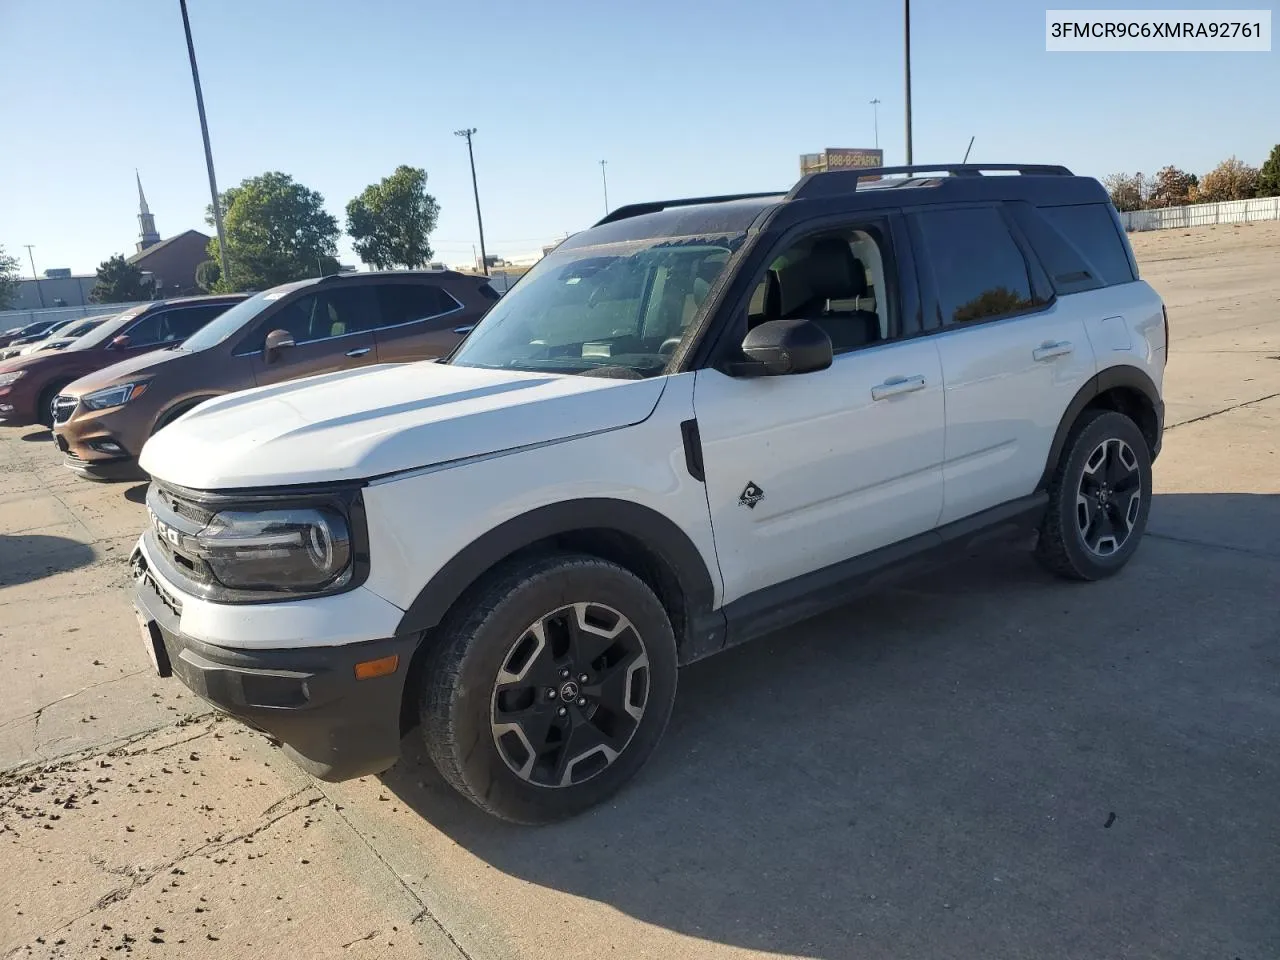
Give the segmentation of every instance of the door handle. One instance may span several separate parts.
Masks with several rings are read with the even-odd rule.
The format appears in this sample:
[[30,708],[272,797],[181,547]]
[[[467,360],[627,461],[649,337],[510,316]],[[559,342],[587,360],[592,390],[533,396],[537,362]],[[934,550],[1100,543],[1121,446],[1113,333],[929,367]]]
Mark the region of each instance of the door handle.
[[465,335],[469,333],[473,330],[475,325],[467,325],[454,328],[453,333],[460,335]]
[[363,347],[350,350],[346,352],[345,356],[351,358],[356,358],[364,356],[370,352],[372,348],[368,347]]
[[1046,341],[1033,350],[1033,359],[1038,362],[1044,362],[1072,353],[1074,349],[1072,343],[1065,341]]
[[897,377],[887,380],[883,383],[872,388],[871,393],[873,401],[878,401],[924,389],[927,382],[922,374],[908,377]]

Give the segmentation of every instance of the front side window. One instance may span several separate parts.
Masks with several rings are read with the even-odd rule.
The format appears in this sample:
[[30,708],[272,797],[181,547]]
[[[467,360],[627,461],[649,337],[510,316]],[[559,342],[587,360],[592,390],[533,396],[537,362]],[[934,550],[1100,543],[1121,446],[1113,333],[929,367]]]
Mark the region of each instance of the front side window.
[[172,332],[170,322],[174,311],[156,311],[140,319],[124,331],[124,335],[129,337],[129,348],[152,346],[168,342],[176,342],[181,339]]
[[369,300],[367,287],[358,286],[306,294],[289,302],[269,318],[262,333],[264,337],[269,330],[281,329],[291,333],[297,345],[371,330],[376,324],[377,320]]
[[943,324],[956,324],[994,319],[1030,309],[1039,304],[1032,290],[1026,262],[999,212],[993,207],[925,211],[916,215],[924,240],[927,263],[932,267]]
[[628,370],[637,377],[661,374],[674,350],[691,331],[694,317],[745,236],[736,234],[727,236],[660,238],[556,249],[527,274],[491,310],[450,361],[454,365],[586,374],[606,368]]

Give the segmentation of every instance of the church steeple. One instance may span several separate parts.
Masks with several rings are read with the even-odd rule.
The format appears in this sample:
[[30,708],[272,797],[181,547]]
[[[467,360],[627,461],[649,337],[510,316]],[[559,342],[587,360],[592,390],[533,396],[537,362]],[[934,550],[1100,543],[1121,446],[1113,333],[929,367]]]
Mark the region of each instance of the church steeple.
[[145,197],[138,172],[134,170],[137,183],[140,207],[138,218],[140,226],[140,239],[136,246],[138,253],[160,242],[160,237],[156,229],[154,217],[150,211]]

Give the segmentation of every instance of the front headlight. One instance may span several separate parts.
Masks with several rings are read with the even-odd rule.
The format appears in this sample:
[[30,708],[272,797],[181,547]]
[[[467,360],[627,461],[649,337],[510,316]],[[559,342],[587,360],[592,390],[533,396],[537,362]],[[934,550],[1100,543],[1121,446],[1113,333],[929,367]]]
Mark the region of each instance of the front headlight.
[[136,398],[146,391],[149,382],[130,382],[103,389],[81,397],[81,402],[88,410],[100,410],[123,405]]
[[218,513],[195,538],[194,552],[207,563],[211,573],[222,585],[235,589],[305,592],[331,589],[350,576],[352,555],[350,531],[346,519],[335,510],[324,508],[296,508],[290,509],[254,511],[226,511]]
[[11,385],[26,374],[25,369],[6,373],[0,373],[0,387],[6,387]]

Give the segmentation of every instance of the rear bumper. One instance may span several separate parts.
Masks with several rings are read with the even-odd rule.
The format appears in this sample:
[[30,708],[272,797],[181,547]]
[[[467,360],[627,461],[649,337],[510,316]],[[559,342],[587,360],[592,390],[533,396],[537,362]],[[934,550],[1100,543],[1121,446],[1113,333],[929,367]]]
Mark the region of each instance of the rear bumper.
[[[148,626],[162,675],[176,675],[187,687],[221,711],[281,741],[286,753],[306,771],[322,780],[339,781],[381,772],[396,762],[400,752],[402,698],[412,656],[419,640],[416,635],[332,646],[279,649],[238,649],[207,643],[180,632],[182,601],[147,572],[145,556],[134,552],[135,573],[143,571],[134,590],[134,604]],[[399,658],[395,672],[363,681],[355,678],[355,664],[391,656]]]

